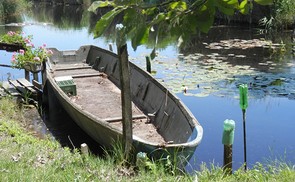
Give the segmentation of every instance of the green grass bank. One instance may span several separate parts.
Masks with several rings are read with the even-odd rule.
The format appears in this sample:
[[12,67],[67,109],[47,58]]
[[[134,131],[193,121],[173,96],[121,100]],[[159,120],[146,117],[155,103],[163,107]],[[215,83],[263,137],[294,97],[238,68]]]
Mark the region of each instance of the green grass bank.
[[148,170],[135,170],[122,167],[122,163],[120,150],[116,149],[115,152],[108,152],[104,158],[91,155],[87,156],[80,154],[79,150],[71,151],[67,148],[62,148],[58,142],[49,137],[42,139],[36,137],[24,128],[26,120],[23,113],[27,112],[26,107],[19,108],[17,104],[10,98],[2,98],[0,102],[0,177],[1,181],[95,181],[182,181],[295,181],[295,165],[288,165],[283,162],[273,161],[266,165],[258,164],[252,169],[246,172],[242,170],[235,171],[233,175],[224,175],[222,168],[213,165],[209,166],[202,166],[200,171],[196,171],[197,178],[186,174],[179,174],[174,171],[169,170],[161,165],[154,165]]

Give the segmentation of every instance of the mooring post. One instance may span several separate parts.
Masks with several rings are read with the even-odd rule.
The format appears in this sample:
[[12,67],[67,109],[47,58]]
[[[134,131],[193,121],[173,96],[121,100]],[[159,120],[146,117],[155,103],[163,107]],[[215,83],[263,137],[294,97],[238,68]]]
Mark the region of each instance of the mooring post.
[[109,49],[112,53],[113,52],[113,48],[111,43],[109,43]]
[[223,129],[223,133],[222,142],[224,146],[224,154],[223,169],[226,173],[231,174],[232,174],[232,146],[234,141],[234,137],[235,121],[226,119],[224,122]]
[[151,66],[150,57],[148,56],[146,56],[146,68],[147,72],[151,73]]
[[126,39],[127,39],[124,26],[121,24],[117,24],[116,27],[116,36],[117,52],[119,60],[119,68],[121,91],[122,115],[122,126],[124,153],[125,161],[125,165],[126,163],[131,161],[131,155],[133,138],[132,121],[132,105],[131,98],[130,77],[129,62],[128,57],[128,53]]
[[37,81],[38,82],[39,82],[38,73],[33,73],[33,80]]
[[29,81],[30,81],[30,75],[29,71],[25,70],[25,79]]
[[41,71],[42,86],[42,90],[44,88],[47,77],[46,79],[46,62],[47,62],[49,58],[45,58],[47,59],[42,63],[43,65],[43,67]]

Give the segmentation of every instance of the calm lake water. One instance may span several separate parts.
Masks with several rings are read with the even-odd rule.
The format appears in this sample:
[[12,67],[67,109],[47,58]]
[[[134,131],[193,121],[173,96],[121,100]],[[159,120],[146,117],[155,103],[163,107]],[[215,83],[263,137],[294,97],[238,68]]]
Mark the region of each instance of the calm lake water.
[[[159,51],[158,56],[152,63],[153,69],[156,73],[154,76],[171,88],[192,112],[204,128],[204,136],[201,144],[197,149],[194,156],[190,161],[192,169],[197,169],[203,162],[209,165],[211,163],[222,165],[223,161],[223,148],[222,141],[223,121],[228,118],[235,121],[236,125],[233,149],[233,167],[237,169],[243,165],[243,133],[242,112],[239,106],[238,93],[238,84],[243,83],[249,84],[249,106],[246,112],[247,146],[247,156],[249,168],[257,162],[265,163],[270,160],[278,159],[295,165],[295,114],[294,110],[295,106],[295,80],[295,61],[293,56],[289,54],[284,56],[277,53],[284,48],[288,52],[290,48],[281,46],[273,51],[259,47],[254,49],[241,49],[224,47],[224,40],[233,40],[246,44],[244,40],[260,39],[255,30],[221,27],[212,29],[208,35],[194,41],[188,46],[179,49],[175,43]],[[103,38],[94,40],[90,30],[97,18],[79,6],[57,6],[53,7],[49,6],[44,7],[36,6],[30,13],[20,15],[18,24],[3,25],[14,22],[1,23],[0,30],[1,35],[11,30],[23,31],[28,35],[33,35],[33,41],[36,46],[46,43],[48,47],[55,47],[61,50],[78,49],[81,45],[92,44],[108,49],[110,42]],[[135,53],[129,44],[130,59],[144,68],[145,56],[150,53],[151,49],[144,46],[139,47]],[[22,71],[0,67],[0,80],[7,80],[7,73],[11,73],[15,79],[24,76]],[[0,64],[10,64],[10,58],[12,54],[0,51]],[[287,33],[276,38],[274,42],[289,41],[290,37]],[[188,88],[187,94],[182,92],[183,86]],[[205,48],[214,42],[217,47]],[[255,44],[250,41],[250,45]],[[231,41],[230,45],[235,44]],[[68,12],[76,12],[75,14]]]

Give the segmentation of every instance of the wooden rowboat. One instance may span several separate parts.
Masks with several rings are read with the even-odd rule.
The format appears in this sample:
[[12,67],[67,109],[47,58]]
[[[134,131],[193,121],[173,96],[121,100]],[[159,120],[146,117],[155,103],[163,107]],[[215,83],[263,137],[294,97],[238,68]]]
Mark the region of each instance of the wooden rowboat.
[[[82,46],[79,50],[73,51],[60,51],[52,48],[53,54],[47,62],[45,78],[46,80],[46,86],[50,86],[61,105],[81,128],[100,144],[107,148],[112,148],[115,141],[122,140],[122,117],[121,110],[119,64],[117,55],[112,52],[93,46]],[[136,152],[145,152],[152,158],[157,159],[170,155],[179,157],[182,164],[185,164],[190,158],[201,141],[203,132],[202,128],[196,119],[180,100],[149,74],[130,62],[130,76],[132,97],[133,127],[133,146]],[[71,83],[68,85],[61,85],[63,81]]]

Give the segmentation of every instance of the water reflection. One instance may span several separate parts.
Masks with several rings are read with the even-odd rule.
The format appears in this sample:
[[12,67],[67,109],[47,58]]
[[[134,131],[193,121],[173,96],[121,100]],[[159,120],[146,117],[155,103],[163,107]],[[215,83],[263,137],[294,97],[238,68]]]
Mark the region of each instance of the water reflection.
[[32,12],[30,17],[39,22],[49,22],[53,24],[57,27],[61,29],[80,29],[83,27],[87,26],[88,24],[87,20],[89,16],[87,11],[88,10],[83,8],[83,6],[77,5],[66,6],[62,5],[53,5],[46,3],[34,3],[33,7],[31,9]]
[[[35,121],[35,127],[40,130],[38,131],[42,134],[51,135],[56,140],[64,147],[67,147],[71,149],[80,148],[82,143],[86,143],[93,154],[97,154],[101,155],[103,152],[101,145],[100,145],[96,142],[79,127],[69,116],[66,112],[65,110],[61,109],[57,112],[59,112],[54,118],[54,119],[49,117],[50,113],[56,113],[56,111],[52,110],[48,110],[48,108],[45,108],[43,115],[43,121],[46,126],[46,127],[42,126],[41,128],[42,124]],[[59,110],[59,107],[55,108]]]
[[[249,106],[246,112],[247,142],[247,155],[249,167],[251,167],[256,164],[256,162],[266,163],[276,159],[293,164],[295,163],[295,146],[291,139],[295,137],[294,131],[295,127],[292,117],[293,119],[295,117],[295,113],[289,110],[295,107],[295,102],[284,98],[264,97],[266,98],[257,100],[249,99]],[[178,95],[191,110],[201,123],[204,130],[204,134],[202,142],[196,151],[194,158],[192,158],[191,162],[193,169],[198,168],[202,162],[208,163],[214,163],[222,166],[223,162],[223,148],[222,141],[223,121],[226,119],[233,119],[236,124],[233,148],[233,166],[235,170],[241,167],[243,163],[243,135],[242,112],[239,106],[239,101],[232,98],[223,98],[212,96],[196,99],[179,94]]]
[[19,5],[15,0],[12,0],[8,1],[1,1],[0,6],[0,25],[5,24],[12,22],[19,22],[21,19],[21,14],[24,10],[26,7],[26,5]]

